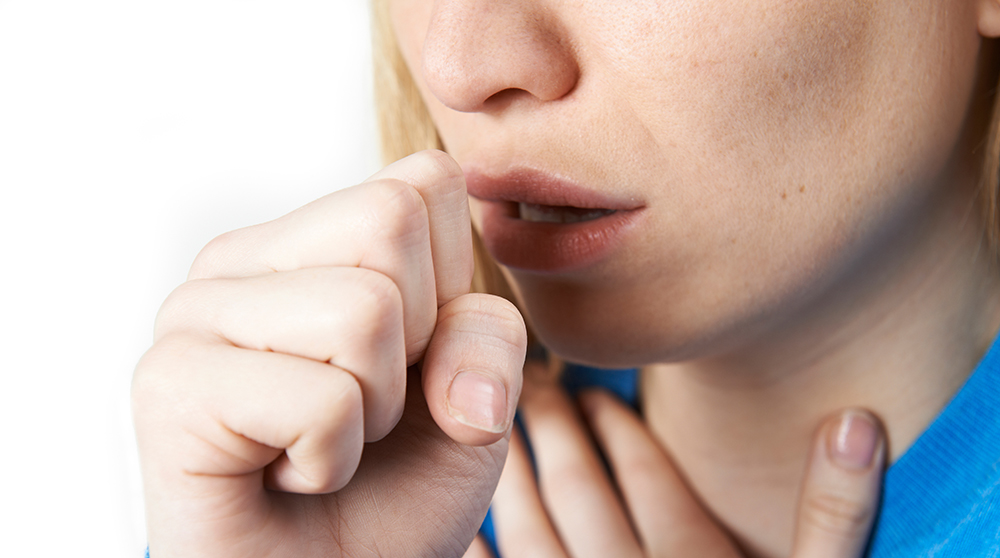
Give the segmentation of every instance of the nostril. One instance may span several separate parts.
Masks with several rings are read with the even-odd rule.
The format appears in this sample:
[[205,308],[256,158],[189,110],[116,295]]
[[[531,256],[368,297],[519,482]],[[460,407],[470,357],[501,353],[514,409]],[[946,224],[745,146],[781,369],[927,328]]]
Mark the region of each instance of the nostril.
[[544,102],[562,98],[574,89],[579,78],[579,67],[574,50],[560,31],[562,27],[554,14],[535,13],[541,9],[535,2],[489,3],[463,2],[443,0],[437,4],[424,40],[422,67],[426,84],[431,93],[446,106],[461,112],[495,111],[507,108],[515,99],[530,98]]
[[498,92],[489,97],[483,104],[484,108],[491,111],[500,111],[505,110],[508,106],[519,98],[526,97],[531,97],[530,93],[523,89],[509,88]]

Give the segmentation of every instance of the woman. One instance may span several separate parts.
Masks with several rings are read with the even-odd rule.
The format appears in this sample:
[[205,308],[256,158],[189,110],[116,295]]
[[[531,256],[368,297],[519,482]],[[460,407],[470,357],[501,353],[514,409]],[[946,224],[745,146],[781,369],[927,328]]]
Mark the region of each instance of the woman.
[[[646,2],[387,0],[375,6],[382,34],[384,131],[390,161],[422,148],[441,147],[394,163],[362,185],[328,196],[276,221],[225,235],[208,245],[158,316],[156,342],[137,369],[134,394],[147,494],[151,555],[460,555],[469,544],[496,489],[494,514],[504,555],[859,556],[867,545],[882,464],[889,461],[884,505],[872,544],[873,556],[986,555],[997,548],[996,457],[1000,451],[993,352],[987,353],[1000,321],[995,253],[998,143],[991,93],[998,79],[993,38],[1000,34],[1000,3],[990,0],[924,2],[786,0]],[[542,370],[529,368],[521,410],[538,469],[536,483],[523,438],[515,433],[506,457],[526,340],[519,310],[496,295],[468,294],[473,262],[470,220],[540,342],[563,359],[604,367],[640,367],[640,419],[605,393],[587,391],[580,400],[583,419]],[[501,295],[503,289],[480,253],[479,279]],[[588,435],[603,449],[612,473],[609,481]],[[955,433],[981,433],[975,445],[954,437]]]

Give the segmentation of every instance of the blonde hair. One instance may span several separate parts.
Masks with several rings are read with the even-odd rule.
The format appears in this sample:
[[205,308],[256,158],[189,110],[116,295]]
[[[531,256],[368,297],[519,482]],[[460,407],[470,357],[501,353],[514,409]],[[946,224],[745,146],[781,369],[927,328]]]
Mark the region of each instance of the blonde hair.
[[[373,0],[373,19],[375,98],[379,114],[382,155],[386,164],[423,149],[443,149],[443,145],[400,51],[389,16],[387,0]],[[985,239],[996,261],[1000,256],[1000,97],[997,93],[1000,85],[988,92],[988,121],[983,148],[978,201],[980,206]],[[512,299],[511,291],[498,267],[485,250],[478,235],[473,231],[476,268],[473,283],[473,291],[493,293]],[[995,65],[996,61],[988,54],[986,64]],[[990,83],[996,83],[995,77]]]

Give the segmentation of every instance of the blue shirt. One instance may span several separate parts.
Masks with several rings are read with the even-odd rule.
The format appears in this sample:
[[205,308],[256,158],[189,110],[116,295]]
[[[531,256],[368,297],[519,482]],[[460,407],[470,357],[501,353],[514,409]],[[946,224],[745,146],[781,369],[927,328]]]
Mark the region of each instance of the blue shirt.
[[[997,339],[964,385],[930,426],[887,471],[884,480],[881,508],[867,554],[868,558],[1000,558],[1000,338]],[[634,405],[637,397],[637,375],[635,370],[609,371],[572,365],[566,371],[566,383],[571,392],[585,386],[600,386],[612,390]],[[492,521],[489,513],[481,531],[496,553]]]

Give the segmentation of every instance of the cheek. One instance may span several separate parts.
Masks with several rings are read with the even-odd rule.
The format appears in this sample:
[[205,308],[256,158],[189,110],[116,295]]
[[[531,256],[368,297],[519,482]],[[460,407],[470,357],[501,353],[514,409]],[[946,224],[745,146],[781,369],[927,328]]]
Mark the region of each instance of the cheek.
[[[633,86],[658,92],[639,101],[637,109],[663,143],[673,146],[688,171],[718,166],[721,161],[744,173],[762,165],[788,164],[803,145],[845,136],[845,124],[863,111],[865,93],[875,79],[874,21],[877,13],[871,2],[818,2],[814,0],[730,3],[725,10],[688,9],[688,18],[671,20],[669,38],[644,58],[632,57],[638,63],[622,69],[622,82],[641,80]],[[657,57],[656,52],[671,54]]]
[[823,272],[881,226],[912,206],[912,200],[929,194],[956,148],[974,78],[976,53],[973,12],[963,3],[944,0],[914,8],[905,3],[869,1],[772,0],[728,4],[724,10],[687,10],[700,17],[674,17],[665,57],[646,56],[620,74],[632,91],[656,91],[633,105],[652,137],[644,157],[652,163],[648,175],[668,178],[661,185],[649,184],[660,199],[665,222],[683,224],[685,231],[665,229],[666,235],[696,236],[691,258],[703,262],[712,253],[713,275],[728,271],[735,277],[785,261],[777,276],[763,277],[760,289],[782,282],[806,281],[808,277],[780,277],[791,269]]
[[[680,148],[678,179],[687,187],[697,185],[704,203],[691,213],[693,220],[700,220],[705,250],[724,257],[703,268],[712,270],[710,282],[725,292],[727,281],[740,279],[740,288],[758,302],[787,294],[848,245],[858,222],[850,222],[867,188],[882,180],[869,174],[882,163],[874,159],[866,161],[863,145],[872,143],[871,134],[879,125],[866,105],[878,92],[875,1],[818,2],[814,0],[753,3],[744,12],[721,21],[679,69],[681,80],[697,85],[677,94],[682,116],[665,129],[671,137],[694,138]],[[746,284],[747,269],[757,270],[760,284]]]
[[839,125],[858,113],[867,81],[871,80],[876,48],[872,39],[876,8],[869,2],[818,2],[810,1],[786,1],[780,5],[762,12],[757,18],[745,13],[759,28],[735,30],[726,26],[720,30],[717,51],[707,51],[707,56],[693,55],[688,70],[691,80],[702,74],[712,82],[703,91],[707,94],[691,100],[699,104],[714,103],[719,112],[740,123],[743,129],[735,130],[737,137],[760,140],[765,137],[788,146],[791,138],[801,141],[802,137],[838,135]]
[[671,54],[660,59],[649,55],[624,71],[645,77],[630,88],[659,92],[640,101],[637,109],[659,146],[659,160],[670,164],[676,179],[686,184],[707,185],[718,193],[733,194],[731,184],[749,185],[737,193],[745,199],[764,195],[769,203],[803,185],[842,190],[845,184],[857,185],[858,191],[884,185],[895,173],[912,171],[917,160],[924,169],[942,165],[959,133],[973,78],[976,48],[962,28],[976,25],[968,2],[941,0],[914,9],[906,3],[853,0],[822,2],[815,0],[760,0],[727,5],[725,10],[690,9],[699,16],[672,21],[671,39],[661,47]]
[[613,345],[617,355],[629,353],[630,364],[687,357],[735,342],[742,330],[761,332],[812,312],[814,302],[861,280],[852,274],[866,262],[881,261],[893,248],[883,241],[926,218],[926,201],[947,178],[949,159],[956,150],[975,77],[976,49],[973,14],[959,2],[936,2],[911,9],[907,3],[807,1],[729,3],[717,12],[693,9],[658,25],[671,31],[646,44],[618,42],[608,58],[634,61],[616,66],[617,95],[628,103],[621,121],[637,115],[651,141],[636,146],[639,173],[634,174],[652,198],[651,210],[657,211],[656,228],[616,276],[599,285],[553,285],[527,277],[518,277],[540,329],[563,354],[598,362],[611,358],[592,349]]

